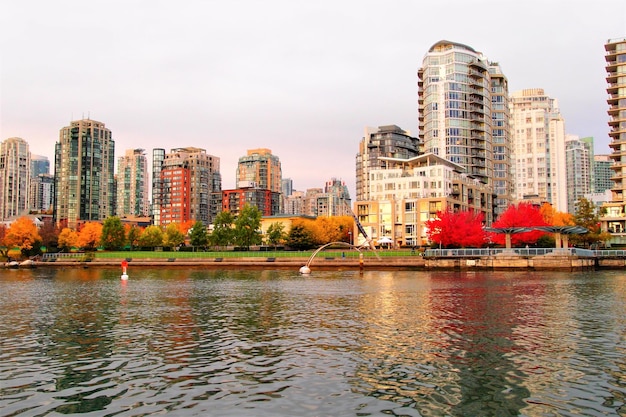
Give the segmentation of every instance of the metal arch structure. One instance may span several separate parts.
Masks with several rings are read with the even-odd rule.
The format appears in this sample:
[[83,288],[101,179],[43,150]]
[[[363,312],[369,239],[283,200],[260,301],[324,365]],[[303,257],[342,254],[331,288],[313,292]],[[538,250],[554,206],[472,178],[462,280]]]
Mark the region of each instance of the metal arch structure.
[[[346,246],[359,252],[359,257],[362,258],[361,248],[364,246],[356,246],[352,244],[344,242],[337,241],[335,242],[331,242],[321,246],[312,253],[305,265],[300,268],[299,272],[302,274],[310,274],[311,270],[310,271],[310,266],[313,260],[318,253],[324,249],[330,246],[337,245]],[[381,259],[376,251],[376,256]]]

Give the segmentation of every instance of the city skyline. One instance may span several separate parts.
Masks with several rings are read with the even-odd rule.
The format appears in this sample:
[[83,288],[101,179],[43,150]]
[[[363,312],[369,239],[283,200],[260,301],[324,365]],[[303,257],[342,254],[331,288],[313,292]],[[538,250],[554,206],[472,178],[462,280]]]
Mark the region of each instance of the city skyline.
[[62,127],[83,117],[101,121],[113,132],[116,159],[127,150],[197,146],[222,159],[223,189],[234,188],[238,158],[253,148],[269,148],[281,160],[284,176],[291,178],[297,191],[320,186],[331,176],[345,181],[353,197],[355,190],[355,156],[365,128],[394,124],[417,136],[417,71],[430,46],[442,39],[467,44],[500,64],[512,92],[530,88],[543,88],[548,95],[558,100],[567,133],[595,139],[597,154],[609,153],[608,125],[604,42],[626,36],[626,5],[621,1],[606,0],[589,9],[588,2],[564,1],[511,3],[505,9],[496,1],[450,1],[422,5],[412,2],[317,2],[309,5],[276,0],[261,4],[245,1],[229,4],[186,3],[182,6],[173,4],[106,3],[106,7],[78,7],[76,0],[51,4],[43,1],[4,2],[0,16],[3,58],[1,78],[0,139],[19,136],[30,144],[31,152],[54,159],[54,145]]

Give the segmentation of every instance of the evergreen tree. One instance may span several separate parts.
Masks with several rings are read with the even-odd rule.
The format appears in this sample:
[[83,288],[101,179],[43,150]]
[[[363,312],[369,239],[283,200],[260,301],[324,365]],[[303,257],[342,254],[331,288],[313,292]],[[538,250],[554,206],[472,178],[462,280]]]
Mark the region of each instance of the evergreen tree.
[[291,248],[297,250],[307,250],[312,248],[315,246],[315,242],[314,238],[313,231],[302,222],[298,221],[293,223],[287,238],[286,244]]

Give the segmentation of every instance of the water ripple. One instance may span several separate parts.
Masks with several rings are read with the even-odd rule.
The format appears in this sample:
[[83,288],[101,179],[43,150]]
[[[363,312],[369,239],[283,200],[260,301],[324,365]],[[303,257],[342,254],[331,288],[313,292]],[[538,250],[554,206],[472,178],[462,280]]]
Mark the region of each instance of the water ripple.
[[146,276],[121,285],[116,274],[103,271],[71,271],[67,277],[56,270],[48,276],[41,271],[26,280],[0,280],[0,291],[8,296],[0,299],[0,416],[37,416],[80,413],[96,416],[200,415],[309,416],[467,416],[545,415],[566,416],[626,415],[625,284],[619,275],[553,274],[549,277],[524,274],[484,274],[373,272],[360,276],[354,273],[320,273],[309,279],[286,272],[148,271]]

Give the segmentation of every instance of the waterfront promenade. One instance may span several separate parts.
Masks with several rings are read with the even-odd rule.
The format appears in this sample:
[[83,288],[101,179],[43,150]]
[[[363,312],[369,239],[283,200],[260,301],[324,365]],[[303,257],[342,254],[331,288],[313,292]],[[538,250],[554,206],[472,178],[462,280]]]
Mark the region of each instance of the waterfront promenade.
[[573,248],[562,249],[540,248],[492,248],[490,249],[429,249],[424,252],[401,250],[362,251],[348,251],[334,250],[321,252],[312,257],[312,252],[195,252],[98,252],[92,256],[83,253],[53,254],[45,255],[37,264],[42,266],[59,267],[81,266],[86,267],[119,267],[124,260],[130,268],[145,266],[152,266],[174,268],[178,267],[191,268],[195,267],[210,268],[292,268],[297,269],[304,265],[322,269],[520,269],[582,270],[599,268],[618,269],[626,267],[626,250],[610,250],[596,251]]

